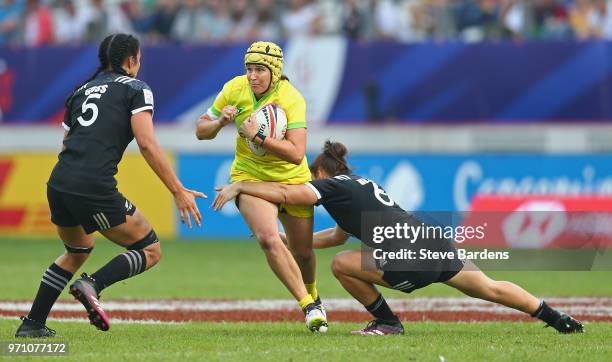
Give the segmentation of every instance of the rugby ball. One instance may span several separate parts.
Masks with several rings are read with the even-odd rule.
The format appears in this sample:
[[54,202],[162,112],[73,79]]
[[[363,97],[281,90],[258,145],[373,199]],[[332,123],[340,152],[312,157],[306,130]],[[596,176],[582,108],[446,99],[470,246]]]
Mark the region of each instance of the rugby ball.
[[[254,115],[260,132],[267,137],[281,140],[284,139],[287,127],[287,118],[285,112],[277,104],[270,103],[265,105],[264,105],[255,111]],[[246,140],[248,146],[253,153],[259,156],[264,156],[266,153],[266,149],[253,142],[249,139]]]

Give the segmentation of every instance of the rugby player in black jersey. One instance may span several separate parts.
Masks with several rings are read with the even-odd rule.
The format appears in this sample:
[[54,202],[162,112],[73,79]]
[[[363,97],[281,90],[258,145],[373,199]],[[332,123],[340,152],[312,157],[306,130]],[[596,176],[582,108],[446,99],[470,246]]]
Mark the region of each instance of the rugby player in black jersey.
[[[392,311],[375,285],[403,291],[408,293],[436,282],[444,283],[470,296],[501,304],[518,310],[540,319],[562,333],[584,332],[582,324],[570,316],[551,308],[546,302],[538,299],[517,285],[506,281],[496,281],[489,278],[472,263],[458,260],[428,260],[417,265],[408,260],[400,269],[396,263],[392,269],[386,265],[390,260],[381,261],[374,258],[370,251],[360,250],[339,252],[333,259],[332,271],[343,287],[371,313],[375,319],[364,328],[352,333],[368,335],[404,334],[404,329],[399,319]],[[266,182],[240,182],[220,188],[212,206],[217,211],[227,202],[242,193],[254,196],[276,203],[303,205],[322,205],[337,223],[336,227],[314,233],[313,248],[325,248],[343,244],[352,235],[371,247],[367,234],[362,236],[362,216],[364,212],[384,215],[380,220],[420,225],[422,222],[399,207],[385,191],[373,181],[352,174],[345,158],[347,150],[344,145],[327,141],[322,153],[316,158],[311,167],[315,180],[302,185],[288,185]],[[415,245],[440,252],[452,252],[457,250],[451,241],[441,238],[423,240],[417,240]]]
[[100,64],[95,73],[66,99],[63,125],[65,131],[62,149],[47,184],[47,195],[52,219],[66,250],[45,272],[28,316],[24,318],[16,333],[16,337],[52,337],[56,332],[46,326],[46,320],[55,301],[76,272],[87,259],[94,246],[93,232],[97,231],[113,242],[128,249],[91,275],[84,274],[70,286],[69,291],[86,309],[91,323],[101,330],[109,330],[109,319],[98,302],[100,291],[114,283],[137,275],[154,266],[161,257],[160,243],[152,227],[142,213],[118,191],[115,176],[118,165],[128,144],[135,138],[145,160],[173,195],[181,220],[191,226],[191,215],[197,225],[201,225],[201,216],[194,197],[206,197],[202,193],[184,188],[154,136],[152,116],[154,111],[153,93],[146,83],[135,78],[140,68],[140,44],[136,38],[127,34],[114,34],[107,37],[100,43],[98,55]]

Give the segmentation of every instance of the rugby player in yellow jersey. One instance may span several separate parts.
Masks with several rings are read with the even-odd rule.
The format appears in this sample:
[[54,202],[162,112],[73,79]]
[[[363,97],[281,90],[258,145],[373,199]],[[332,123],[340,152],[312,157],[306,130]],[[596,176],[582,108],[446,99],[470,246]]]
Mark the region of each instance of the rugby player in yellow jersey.
[[[231,170],[231,182],[248,181],[273,181],[288,184],[301,184],[312,180],[305,155],[306,145],[306,104],[303,97],[282,73],[283,53],[279,46],[270,42],[255,42],[248,48],[244,59],[246,74],[234,78],[226,83],[207,112],[198,119],[196,134],[199,140],[213,140],[221,129],[233,122],[238,130],[235,158]],[[296,299],[304,312],[307,326],[312,331],[327,331],[326,315],[317,292],[315,280],[315,258],[312,248],[313,206],[276,205],[265,200],[248,195],[241,195],[235,200],[240,211],[265,253],[269,265],[275,274]],[[287,128],[285,139],[280,140],[258,134],[257,125],[250,117],[259,107],[273,102],[283,109],[287,117]],[[248,139],[265,148],[266,154],[262,156],[255,155],[246,144]],[[279,236],[276,218],[282,222],[286,233],[288,249]]]

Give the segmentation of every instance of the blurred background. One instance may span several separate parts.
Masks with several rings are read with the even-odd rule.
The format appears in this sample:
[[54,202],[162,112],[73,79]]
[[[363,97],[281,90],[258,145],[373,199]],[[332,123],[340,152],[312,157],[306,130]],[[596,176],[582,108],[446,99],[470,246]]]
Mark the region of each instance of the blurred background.
[[[0,2],[0,238],[31,236],[55,239],[55,229],[50,223],[44,185],[60,150],[64,97],[97,68],[97,45],[104,36],[115,31],[137,34],[144,46],[140,78],[151,86],[155,95],[156,132],[185,185],[214,197],[214,186],[227,183],[235,144],[235,128],[227,127],[212,141],[197,141],[194,134],[196,119],[205,112],[225,82],[244,72],[243,55],[250,41],[271,40],[281,44],[285,53],[284,72],[305,97],[308,105],[308,157],[314,157],[327,138],[346,143],[355,172],[379,182],[406,211],[550,210],[564,222],[549,222],[540,217],[534,225],[501,229],[502,245],[521,247],[553,246],[572,224],[567,211],[612,211],[612,1],[598,0],[278,0],[149,0],[135,1],[103,0],[17,0]],[[119,189],[144,212],[161,235],[175,239],[246,239],[250,234],[234,205],[228,205],[220,214],[209,210],[210,201],[201,201],[205,227],[189,231],[177,221],[172,199],[133,147],[120,164]],[[323,210],[316,211],[317,228],[333,225]]]

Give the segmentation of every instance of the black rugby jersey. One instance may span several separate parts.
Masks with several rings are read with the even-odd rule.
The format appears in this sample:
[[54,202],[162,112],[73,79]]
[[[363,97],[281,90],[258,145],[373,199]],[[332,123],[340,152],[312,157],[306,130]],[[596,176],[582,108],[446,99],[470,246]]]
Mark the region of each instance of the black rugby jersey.
[[379,221],[385,224],[396,221],[411,219],[410,215],[395,203],[379,185],[372,181],[357,175],[340,175],[332,178],[314,180],[307,183],[314,191],[318,199],[317,205],[322,205],[343,230],[365,242],[362,238],[362,216],[365,211],[369,214],[377,214]]
[[118,193],[115,177],[117,167],[127,146],[134,138],[131,126],[131,115],[144,111],[153,112],[154,104],[153,95],[148,85],[143,81],[111,72],[104,72],[74,92],[64,116],[63,126],[68,132],[64,142],[65,149],[60,154],[48,182],[49,186],[63,192],[98,199],[110,198]]

